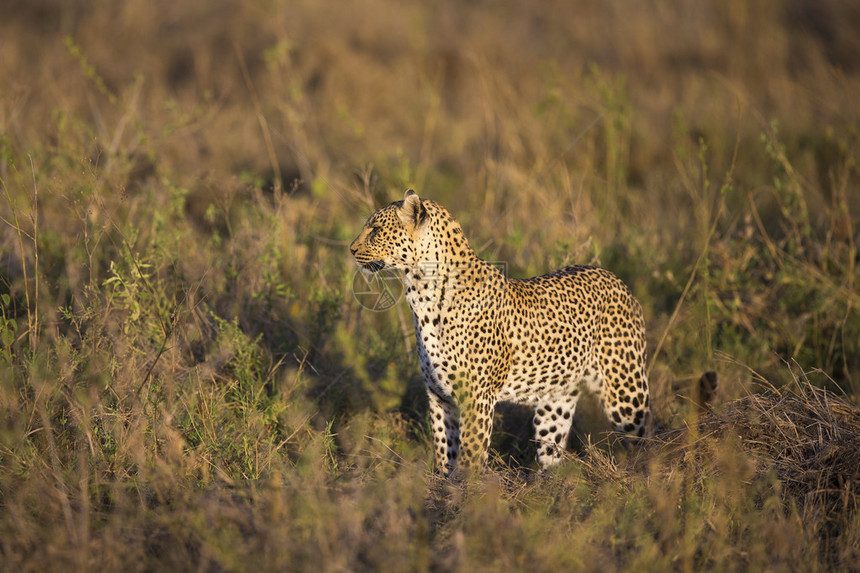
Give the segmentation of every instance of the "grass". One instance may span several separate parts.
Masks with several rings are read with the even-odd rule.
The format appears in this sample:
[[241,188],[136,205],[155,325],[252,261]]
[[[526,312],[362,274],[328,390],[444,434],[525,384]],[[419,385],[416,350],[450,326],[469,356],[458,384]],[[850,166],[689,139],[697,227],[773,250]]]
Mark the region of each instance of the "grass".
[[[769,3],[740,2],[479,4],[280,2],[45,2],[12,2],[0,28],[0,200],[0,569],[18,571],[115,569],[138,570],[851,570],[859,560],[860,302],[858,298],[858,121],[860,12],[848,1]],[[346,247],[371,211],[401,196],[407,185],[450,208],[483,258],[504,263],[512,276],[538,274],[568,263],[599,263],[624,278],[642,303],[649,329],[652,393],[663,432],[631,453],[615,447],[601,415],[582,402],[571,459],[552,472],[537,473],[527,411],[510,406],[497,412],[490,471],[470,482],[451,483],[432,473],[428,426],[408,307],[402,299],[385,312],[370,312],[352,293],[356,268]],[[722,384],[712,411],[698,416],[690,400],[704,370],[717,370]]]

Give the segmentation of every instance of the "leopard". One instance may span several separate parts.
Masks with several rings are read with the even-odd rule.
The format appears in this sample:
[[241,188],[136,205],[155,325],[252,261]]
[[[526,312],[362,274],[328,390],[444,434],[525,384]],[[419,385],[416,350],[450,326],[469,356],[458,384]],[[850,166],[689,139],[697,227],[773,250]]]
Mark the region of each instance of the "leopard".
[[373,213],[349,248],[358,266],[368,274],[390,269],[402,271],[404,295],[412,311],[420,368],[426,388],[435,467],[447,476],[459,467],[479,467],[487,465],[495,405],[499,402],[514,402],[532,407],[537,463],[545,470],[562,462],[578,401],[585,389],[596,395],[611,426],[627,440],[652,436],[654,429],[646,367],[646,333],[642,307],[626,284],[610,271],[594,266],[574,265],[531,278],[509,278],[503,267],[481,259],[470,245],[459,223],[445,207],[408,189],[401,199]]

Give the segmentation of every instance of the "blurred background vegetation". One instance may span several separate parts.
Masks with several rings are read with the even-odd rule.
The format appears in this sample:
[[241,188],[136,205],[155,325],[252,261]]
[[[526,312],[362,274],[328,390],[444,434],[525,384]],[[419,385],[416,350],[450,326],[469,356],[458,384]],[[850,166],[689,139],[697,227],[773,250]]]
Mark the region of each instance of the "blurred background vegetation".
[[[578,453],[558,472],[534,477],[527,415],[511,411],[497,417],[495,472],[472,486],[441,483],[432,473],[423,394],[405,301],[384,313],[365,310],[351,294],[356,268],[346,247],[372,211],[400,197],[408,186],[450,208],[483,258],[504,262],[512,276],[531,276],[571,263],[600,264],[624,278],[642,303],[649,329],[652,389],[658,417],[667,427],[695,426],[688,406],[693,384],[706,368],[721,374],[716,417],[760,396],[797,396],[824,409],[827,429],[803,454],[833,468],[840,452],[860,449],[850,431],[860,398],[860,319],[858,293],[860,6],[848,0],[619,2],[416,2],[11,0],[0,22],[0,557],[9,570],[108,568],[394,570],[720,569],[813,569],[855,567],[860,543],[856,465],[818,482],[781,471],[787,450],[744,447],[787,440],[783,425],[762,423],[758,434],[727,413],[719,436],[689,434],[681,464],[662,448],[646,463],[582,438]],[[579,427],[603,436],[586,408]],[[771,420],[754,402],[749,420]]]

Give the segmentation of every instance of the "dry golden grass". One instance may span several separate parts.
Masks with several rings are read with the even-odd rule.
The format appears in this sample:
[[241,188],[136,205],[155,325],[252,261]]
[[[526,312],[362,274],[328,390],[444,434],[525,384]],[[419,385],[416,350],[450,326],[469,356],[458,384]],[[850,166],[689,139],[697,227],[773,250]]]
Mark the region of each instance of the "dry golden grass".
[[[0,568],[11,571],[78,570],[634,570],[851,570],[859,560],[860,304],[858,293],[860,9],[850,0],[779,2],[442,2],[218,1],[12,0],[0,20],[0,498]],[[553,472],[536,473],[527,412],[499,409],[489,472],[465,483],[449,483],[430,471],[426,406],[411,339],[409,309],[402,300],[387,312],[370,312],[351,294],[355,267],[346,247],[371,211],[401,196],[407,185],[444,204],[459,218],[478,253],[522,277],[574,262],[602,264],[623,278],[642,302],[648,325],[653,395],[664,432],[631,453],[614,447],[601,419],[582,407],[571,460]],[[700,416],[691,406],[700,374],[716,369],[722,382],[713,410]]]

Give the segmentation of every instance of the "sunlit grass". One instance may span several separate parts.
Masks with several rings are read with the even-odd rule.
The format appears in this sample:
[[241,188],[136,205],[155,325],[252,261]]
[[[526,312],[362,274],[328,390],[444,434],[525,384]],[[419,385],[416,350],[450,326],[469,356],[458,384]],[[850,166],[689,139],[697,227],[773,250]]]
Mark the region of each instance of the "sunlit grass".
[[[856,10],[850,2],[808,3],[683,2],[656,6],[614,2],[505,6],[412,3],[244,2],[103,2],[14,3],[0,28],[0,190],[0,560],[6,570],[231,570],[843,570],[857,566],[859,541],[860,324],[858,292],[858,95]],[[371,211],[401,196],[407,185],[450,208],[480,255],[523,277],[574,263],[603,264],[630,284],[646,313],[654,406],[665,431],[632,452],[619,447],[584,399],[570,458],[553,472],[537,472],[527,411],[499,408],[489,471],[467,482],[449,482],[432,472],[432,454],[409,309],[403,300],[384,312],[370,312],[352,293],[355,266],[346,247]],[[692,406],[697,380],[704,370],[718,370],[722,383],[713,411],[700,416]]]

